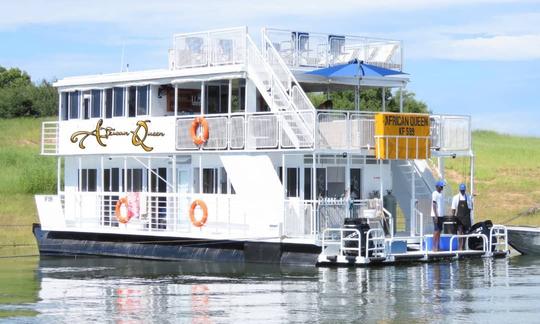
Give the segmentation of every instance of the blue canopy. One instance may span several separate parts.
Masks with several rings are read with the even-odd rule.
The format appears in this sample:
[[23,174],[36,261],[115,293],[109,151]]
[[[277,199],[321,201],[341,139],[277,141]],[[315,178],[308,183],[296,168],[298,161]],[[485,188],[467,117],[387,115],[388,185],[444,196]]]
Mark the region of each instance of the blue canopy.
[[363,63],[363,61],[354,60],[348,63],[332,66],[325,68],[318,69],[311,71],[305,73],[309,74],[318,75],[330,78],[331,77],[346,77],[361,78],[365,76],[372,77],[383,77],[389,75],[407,74],[402,72],[394,70],[384,68],[373,65]]

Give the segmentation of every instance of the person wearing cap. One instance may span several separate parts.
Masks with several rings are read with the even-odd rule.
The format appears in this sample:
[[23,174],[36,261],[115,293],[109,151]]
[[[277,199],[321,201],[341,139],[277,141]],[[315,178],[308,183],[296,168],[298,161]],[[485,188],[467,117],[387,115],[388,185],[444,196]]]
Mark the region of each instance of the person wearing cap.
[[[452,204],[452,215],[457,218],[458,235],[462,235],[468,232],[471,226],[471,212],[473,208],[471,197],[466,192],[466,185],[463,183],[459,185],[459,193],[453,197]],[[459,240],[459,249],[461,250],[463,247],[464,240],[463,238]]]
[[433,251],[438,251],[439,249],[440,235],[442,230],[442,226],[444,218],[444,204],[442,192],[445,185],[443,181],[437,181],[436,186],[436,190],[432,194],[432,202],[431,215],[433,222],[434,226],[433,239]]

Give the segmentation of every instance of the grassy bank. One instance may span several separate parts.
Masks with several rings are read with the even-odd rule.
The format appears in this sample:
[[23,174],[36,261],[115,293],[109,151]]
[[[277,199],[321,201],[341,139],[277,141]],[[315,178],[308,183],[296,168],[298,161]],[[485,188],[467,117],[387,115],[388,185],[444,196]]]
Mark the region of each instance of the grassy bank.
[[[56,186],[56,160],[52,157],[44,157],[39,155],[40,136],[42,119],[22,118],[20,119],[0,120],[0,128],[2,135],[0,142],[0,185],[0,256],[37,254],[31,230],[31,224],[37,221],[37,214],[33,197],[33,193],[54,193]],[[524,214],[509,223],[517,224],[540,225],[540,213],[534,211],[540,208],[540,142],[540,138],[533,138],[512,136],[483,131],[473,132],[473,140],[476,157],[476,220],[491,219],[496,222],[503,222],[521,214]],[[447,177],[454,186],[465,179],[469,172],[469,164],[466,159],[446,159]]]
[[[490,219],[496,222],[503,223],[540,226],[540,138],[513,136],[500,134],[489,131],[475,131],[473,135],[473,147],[476,155],[475,168],[476,219]],[[455,185],[460,182],[464,181],[464,175],[470,172],[468,159],[458,159],[446,159],[447,175],[448,180]]]
[[0,120],[0,128],[2,135],[0,142],[0,195],[0,233],[0,256],[11,255],[23,255],[36,254],[35,242],[31,232],[31,224],[37,221],[37,214],[33,194],[40,192],[51,193],[55,191],[56,182],[55,167],[55,158],[39,156],[41,123],[44,119],[26,118],[8,119]]

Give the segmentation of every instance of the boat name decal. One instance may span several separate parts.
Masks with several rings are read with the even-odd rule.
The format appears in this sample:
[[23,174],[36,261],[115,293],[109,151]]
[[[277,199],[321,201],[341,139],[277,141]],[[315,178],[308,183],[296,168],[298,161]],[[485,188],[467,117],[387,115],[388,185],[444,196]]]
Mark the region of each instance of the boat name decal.
[[87,138],[91,136],[95,137],[97,143],[102,147],[106,147],[107,145],[104,140],[114,136],[131,136],[131,141],[132,145],[141,147],[144,151],[149,152],[153,150],[153,147],[147,145],[145,142],[148,137],[154,136],[165,136],[164,132],[150,132],[148,129],[148,124],[151,120],[141,120],[137,121],[135,130],[129,131],[117,130],[112,127],[102,127],[103,123],[103,119],[100,119],[96,124],[95,130],[87,131],[78,131],[73,133],[70,138],[71,142],[74,143],[79,142],[79,146],[82,150],[87,147],[83,144]]

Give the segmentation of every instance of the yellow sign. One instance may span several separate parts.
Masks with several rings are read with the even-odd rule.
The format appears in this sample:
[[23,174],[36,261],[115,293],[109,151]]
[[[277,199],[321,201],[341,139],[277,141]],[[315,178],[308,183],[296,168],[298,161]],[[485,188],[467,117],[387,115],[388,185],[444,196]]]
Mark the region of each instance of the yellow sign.
[[375,154],[378,159],[426,159],[430,157],[430,120],[428,114],[388,113],[379,113],[375,115]]

